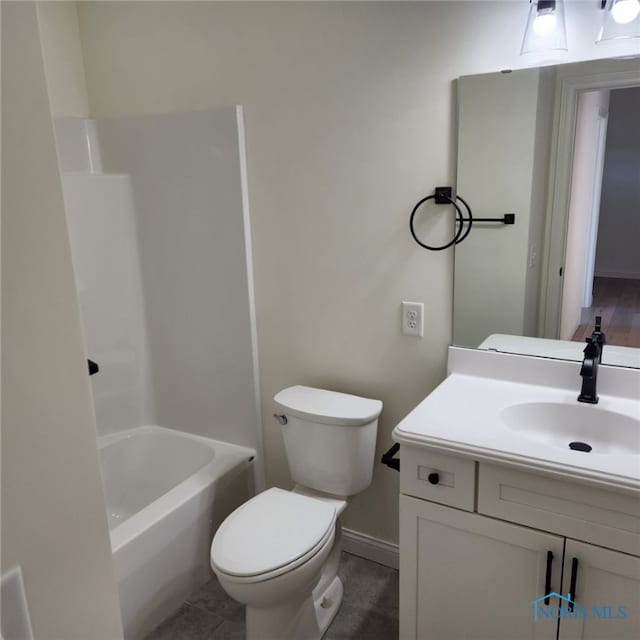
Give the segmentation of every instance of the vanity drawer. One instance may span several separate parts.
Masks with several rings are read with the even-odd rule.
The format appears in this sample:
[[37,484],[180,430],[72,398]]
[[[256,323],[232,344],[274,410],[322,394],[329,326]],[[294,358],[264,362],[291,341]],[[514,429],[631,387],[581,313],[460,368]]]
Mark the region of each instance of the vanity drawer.
[[404,445],[401,446],[401,456],[400,493],[470,511],[474,511],[475,495],[475,462],[471,459],[454,457]]
[[487,515],[533,527],[638,556],[640,555],[640,493],[620,493],[575,483],[483,463],[479,463],[478,486],[478,512]]

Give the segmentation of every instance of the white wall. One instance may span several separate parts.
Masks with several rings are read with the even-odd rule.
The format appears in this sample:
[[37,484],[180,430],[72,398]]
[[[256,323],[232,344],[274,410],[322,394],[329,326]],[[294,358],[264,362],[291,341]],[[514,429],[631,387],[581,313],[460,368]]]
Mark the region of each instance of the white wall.
[[[408,235],[408,217],[414,203],[437,185],[453,183],[455,148],[454,79],[459,76],[533,64],[518,56],[529,4],[520,0],[512,2],[337,3],[280,3],[92,2],[79,5],[80,27],[92,116],[116,116],[191,110],[238,103],[245,105],[267,470],[270,483],[286,487],[290,483],[281,435],[271,418],[273,393],[292,383],[313,384],[381,398],[385,404],[379,428],[378,453],[390,446],[390,429],[445,376],[446,346],[451,338],[452,254],[424,252]],[[345,525],[388,540],[397,540],[397,473],[377,464],[371,489],[353,500],[345,515]],[[593,44],[601,15],[591,2],[568,3],[570,60],[604,57],[637,50],[637,43]],[[426,302],[426,333],[423,340],[401,336],[399,306],[402,299]],[[436,243],[452,231],[444,216],[428,236]]]
[[115,640],[122,637],[119,611],[111,564],[111,551],[98,466],[95,425],[70,254],[35,7],[31,2],[2,3],[2,466],[2,572],[21,564],[35,639]]
[[461,78],[458,84],[459,110],[457,190],[471,206],[475,217],[497,218],[508,212],[515,213],[515,225],[476,222],[467,238],[455,247],[453,343],[476,347],[492,333],[535,335],[535,328],[539,261],[529,264],[530,250],[541,254],[542,223],[544,219],[546,184],[554,95],[554,73],[534,69],[505,74],[488,74]]
[[640,106],[640,87],[611,91],[611,97],[602,188],[601,207],[596,256],[596,275],[640,279],[640,126],[639,122]]
[[599,120],[601,112],[607,112],[609,101],[609,91],[594,91],[585,93],[579,96],[573,159],[571,187],[563,281],[563,291],[561,311],[560,339],[571,340],[580,323],[587,267],[588,250],[594,187],[600,177],[597,173],[598,159]]

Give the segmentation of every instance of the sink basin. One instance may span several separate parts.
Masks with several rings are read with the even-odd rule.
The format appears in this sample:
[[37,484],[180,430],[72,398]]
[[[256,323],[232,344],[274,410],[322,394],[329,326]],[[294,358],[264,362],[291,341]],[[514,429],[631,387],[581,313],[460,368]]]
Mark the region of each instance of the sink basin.
[[[533,402],[508,406],[500,411],[500,418],[507,428],[532,441],[567,450],[575,449],[575,455],[587,455],[584,451],[590,450],[592,454],[625,455],[640,454],[640,420],[626,415],[592,406],[546,402]],[[582,444],[589,445],[583,448]]]

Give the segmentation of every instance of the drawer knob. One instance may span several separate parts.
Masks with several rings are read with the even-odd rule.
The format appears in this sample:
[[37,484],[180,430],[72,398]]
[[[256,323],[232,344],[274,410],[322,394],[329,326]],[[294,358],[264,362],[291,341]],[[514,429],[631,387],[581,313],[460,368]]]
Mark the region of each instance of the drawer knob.
[[437,472],[433,472],[429,474],[427,478],[429,482],[433,485],[435,485],[439,484],[440,478],[439,474]]

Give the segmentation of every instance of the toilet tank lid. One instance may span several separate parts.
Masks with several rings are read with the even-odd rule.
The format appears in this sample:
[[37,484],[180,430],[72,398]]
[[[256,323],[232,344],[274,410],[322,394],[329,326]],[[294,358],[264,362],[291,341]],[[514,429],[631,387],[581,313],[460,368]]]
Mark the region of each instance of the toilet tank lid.
[[381,401],[338,392],[298,385],[284,389],[275,395],[274,400],[279,409],[284,413],[305,419],[326,424],[359,426],[366,424],[374,420],[380,415],[383,405]]

